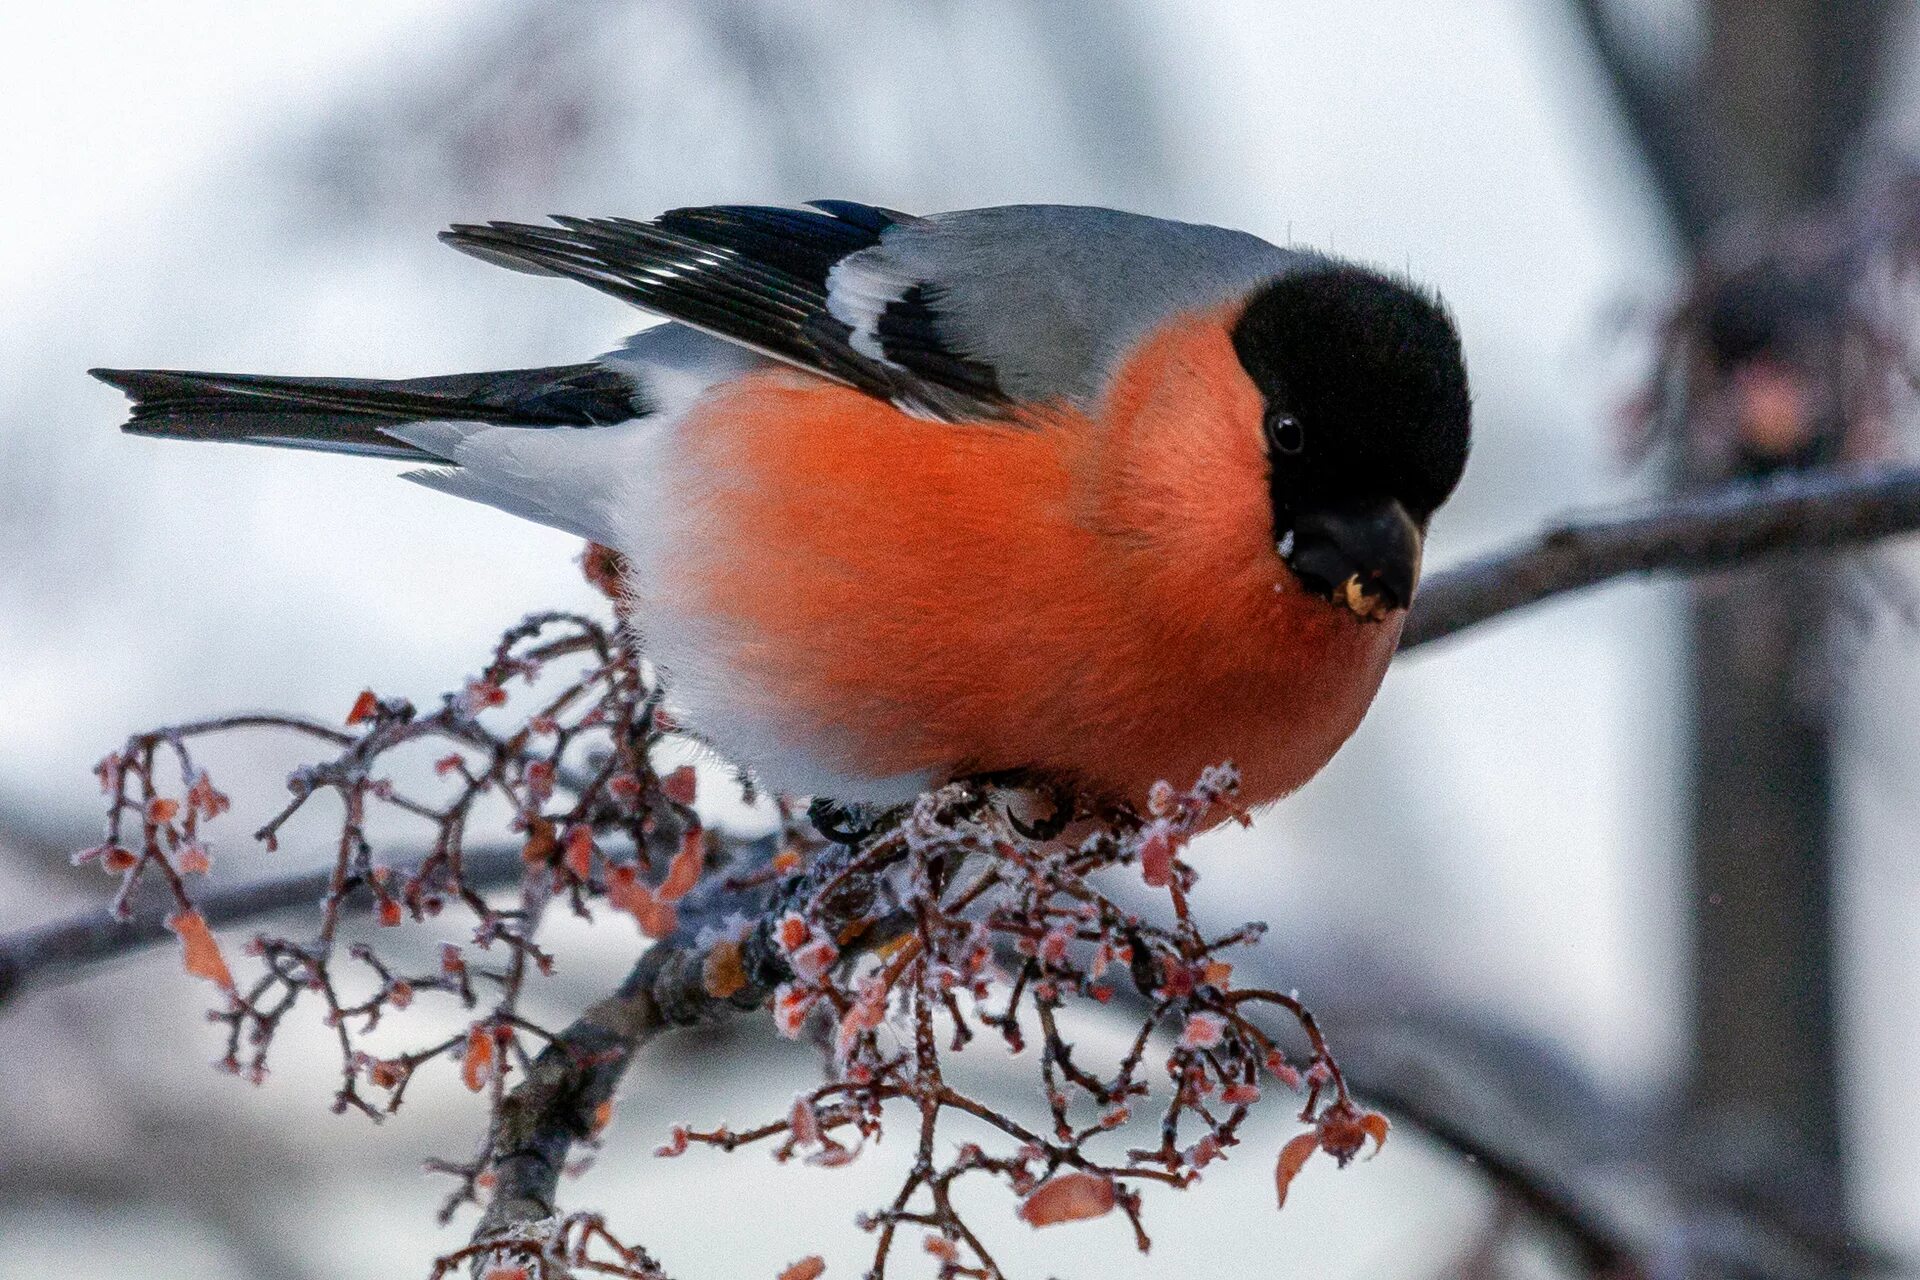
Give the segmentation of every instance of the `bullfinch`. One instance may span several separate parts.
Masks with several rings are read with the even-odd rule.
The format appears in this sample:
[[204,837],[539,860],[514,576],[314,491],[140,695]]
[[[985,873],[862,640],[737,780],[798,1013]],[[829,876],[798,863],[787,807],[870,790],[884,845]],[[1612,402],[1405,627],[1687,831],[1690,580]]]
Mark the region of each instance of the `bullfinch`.
[[945,780],[983,774],[1019,776],[1093,800],[1138,804],[1158,779],[1188,785],[1206,765],[1233,761],[1249,806],[1284,796],[1315,775],[1356,728],[1382,680],[1413,597],[1429,520],[1459,482],[1469,449],[1470,396],[1457,329],[1436,297],[1400,277],[1230,230],[1088,207],[1013,206],[918,216],[847,201],[821,201],[805,208],[722,206],[673,210],[650,221],[604,218],[452,226],[441,239],[491,263],[582,282],[667,319],[604,356],[566,366],[391,380],[94,369],[132,398],[130,433],[364,454],[418,463],[406,478],[590,539],[622,553],[635,633],[685,725],[772,790],[867,806],[894,806]]

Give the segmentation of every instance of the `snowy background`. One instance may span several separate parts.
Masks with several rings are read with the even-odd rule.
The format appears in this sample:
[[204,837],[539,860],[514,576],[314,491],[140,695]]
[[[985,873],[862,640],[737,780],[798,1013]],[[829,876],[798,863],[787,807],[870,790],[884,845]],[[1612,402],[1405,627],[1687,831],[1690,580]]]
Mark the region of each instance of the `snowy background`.
[[[0,173],[0,546],[0,931],[90,906],[103,888],[64,859],[94,837],[92,762],[133,728],[218,710],[271,706],[338,720],[363,685],[425,699],[457,684],[500,628],[533,607],[590,603],[568,538],[395,481],[388,463],[123,438],[121,396],[82,375],[91,364],[400,376],[578,360],[613,345],[637,317],[590,290],[490,269],[434,242],[443,223],[568,213],[646,216],[675,204],[847,197],[920,211],[1032,200],[1096,203],[1237,227],[1408,270],[1446,294],[1465,332],[1478,403],[1475,460],[1429,547],[1440,566],[1530,530],[1549,515],[1647,493],[1659,480],[1621,460],[1608,408],[1632,362],[1618,316],[1663,297],[1674,261],[1575,35],[1556,5],[1228,1],[629,2],[72,0],[0,11]],[[1627,584],[1504,622],[1401,662],[1354,742],[1304,794],[1200,855],[1211,910],[1275,923],[1275,980],[1291,984],[1284,957],[1363,948],[1385,999],[1455,1002],[1555,1045],[1604,1092],[1637,1097],[1672,1084],[1682,1026],[1674,724],[1679,632],[1672,590]],[[459,1089],[427,1092],[381,1129],[326,1114],[328,1061],[291,1040],[260,1091],[204,1069],[218,1049],[200,987],[152,958],[32,995],[0,1015],[0,1277],[382,1277],[417,1274],[471,1224],[435,1232],[421,1154],[464,1154],[480,1118]],[[868,1244],[850,1218],[882,1195],[905,1150],[886,1144],[846,1172],[776,1167],[757,1151],[655,1164],[645,1154],[673,1120],[748,1120],[783,1105],[814,1068],[756,1021],[705,1044],[666,1045],[640,1062],[604,1159],[575,1193],[686,1276],[767,1276],[806,1252],[857,1275]],[[1889,1244],[1920,1254],[1919,1089],[1909,1068],[1920,1048],[1920,904],[1912,730],[1920,638],[1884,623],[1860,635],[1849,663],[1845,1005],[1860,1222]],[[1340,1176],[1315,1168],[1279,1216],[1270,1209],[1274,1117],[1225,1172],[1179,1203],[1149,1201],[1156,1253],[1137,1259],[1118,1220],[1039,1237],[1026,1272],[1132,1277],[1256,1263],[1271,1276],[1431,1276],[1480,1229],[1488,1194],[1471,1170],[1416,1140]],[[213,771],[244,802],[221,847],[223,877],[286,870],[304,853],[259,854],[241,836],[275,796],[290,758],[235,749]],[[553,999],[583,1004],[632,957],[634,934],[607,921]]]

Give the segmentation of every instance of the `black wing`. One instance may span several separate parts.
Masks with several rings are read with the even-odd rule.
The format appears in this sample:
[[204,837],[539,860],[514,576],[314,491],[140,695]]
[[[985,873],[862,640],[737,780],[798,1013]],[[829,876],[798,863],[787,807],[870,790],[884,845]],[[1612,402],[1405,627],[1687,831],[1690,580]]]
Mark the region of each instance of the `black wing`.
[[988,367],[943,349],[927,315],[924,292],[890,305],[879,335],[884,359],[854,349],[852,328],[828,310],[828,275],[847,255],[874,247],[888,228],[914,220],[907,215],[852,202],[821,201],[806,210],[761,206],[712,206],[673,210],[653,220],[554,218],[555,227],[499,222],[451,227],[440,238],[459,249],[502,265],[575,279],[643,308],[915,410],[952,418],[1000,416],[1009,408]]

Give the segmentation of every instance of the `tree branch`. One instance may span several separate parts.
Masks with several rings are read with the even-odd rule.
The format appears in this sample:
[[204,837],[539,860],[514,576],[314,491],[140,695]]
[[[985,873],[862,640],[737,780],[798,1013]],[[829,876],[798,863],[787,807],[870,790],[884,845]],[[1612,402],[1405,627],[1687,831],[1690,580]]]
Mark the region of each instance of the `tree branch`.
[[1656,572],[1702,573],[1786,553],[1836,549],[1920,530],[1920,467],[1891,466],[1842,471],[1785,474],[1763,483],[1729,485],[1675,498],[1640,513],[1561,524],[1523,543],[1433,576],[1421,589],[1403,635],[1401,651],[1435,641],[1505,613],[1626,575]]
[[[1433,575],[1422,587],[1402,639],[1402,651],[1440,640],[1503,614],[1628,574],[1662,572],[1693,573],[1722,569],[1754,559],[1800,551],[1833,549],[1920,530],[1920,467],[1887,466],[1867,469],[1790,475],[1762,484],[1737,484],[1677,498],[1639,513],[1564,523],[1513,547]],[[0,938],[0,1006],[31,980],[113,958],[171,937],[158,915],[127,923],[91,912]],[[327,889],[327,872],[315,871],[210,893],[201,900],[208,922],[217,927],[317,901]],[[495,850],[467,856],[488,883],[509,883],[522,871],[516,850]]]
[[[540,1053],[527,1076],[506,1098],[492,1141],[494,1188],[474,1239],[481,1242],[557,1215],[556,1190],[572,1143],[594,1132],[596,1110],[611,1099],[634,1054],[664,1030],[763,1007],[779,984],[793,976],[774,934],[783,913],[825,889],[832,889],[831,918],[821,921],[829,936],[865,926],[856,936],[846,938],[843,955],[881,945],[898,934],[907,922],[891,915],[869,926],[875,904],[872,881],[844,876],[852,851],[836,846],[770,892],[744,895],[722,879],[709,880],[683,902],[675,934],[648,949],[616,992],[587,1010]],[[714,923],[744,909],[757,921],[742,941],[712,936]],[[729,980],[715,981],[714,959],[723,948]]]

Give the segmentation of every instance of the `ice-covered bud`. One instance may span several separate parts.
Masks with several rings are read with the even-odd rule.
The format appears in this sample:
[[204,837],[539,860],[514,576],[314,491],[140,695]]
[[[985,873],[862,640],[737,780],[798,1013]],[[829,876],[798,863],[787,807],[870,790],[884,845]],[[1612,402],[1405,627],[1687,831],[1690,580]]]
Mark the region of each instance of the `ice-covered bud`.
[[1197,1013],[1188,1018],[1180,1040],[1181,1045],[1186,1048],[1197,1049],[1211,1048],[1220,1044],[1223,1038],[1225,1025],[1221,1017],[1206,1013]]
[[789,965],[801,980],[811,982],[816,981],[825,975],[832,967],[839,955],[838,949],[830,939],[820,937],[791,952],[788,957]]
[[776,923],[774,931],[774,941],[781,950],[790,955],[806,944],[812,934],[811,926],[805,919],[796,913],[789,912]]
[[807,988],[792,984],[784,984],[776,990],[773,1003],[774,1023],[780,1034],[789,1039],[797,1039],[801,1034],[807,1015],[818,998],[817,993]]

